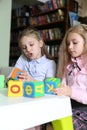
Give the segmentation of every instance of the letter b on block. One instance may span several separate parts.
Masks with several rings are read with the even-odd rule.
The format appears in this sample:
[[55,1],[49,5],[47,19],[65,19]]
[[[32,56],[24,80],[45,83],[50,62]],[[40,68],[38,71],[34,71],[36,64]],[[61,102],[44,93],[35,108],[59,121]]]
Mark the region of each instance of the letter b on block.
[[24,85],[24,96],[27,97],[39,97],[44,96],[44,83],[42,82],[24,82],[23,87]]
[[60,82],[61,82],[60,78],[47,78],[44,83],[45,87],[45,93],[49,94],[53,94],[53,88],[58,88],[60,86]]
[[8,96],[15,97],[23,96],[23,85],[22,81],[18,81],[10,80],[8,82]]

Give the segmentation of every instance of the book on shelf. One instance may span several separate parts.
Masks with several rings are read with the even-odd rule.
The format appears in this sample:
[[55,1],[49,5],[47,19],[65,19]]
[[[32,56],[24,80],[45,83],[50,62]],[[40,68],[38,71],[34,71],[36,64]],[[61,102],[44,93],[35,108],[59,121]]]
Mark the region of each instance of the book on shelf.
[[54,58],[54,52],[55,54],[54,47],[56,46],[52,45],[51,48],[51,54]]
[[58,8],[57,1],[58,0],[52,0],[53,8],[56,9]]
[[58,20],[64,20],[64,11],[60,9],[58,9]]
[[49,14],[45,15],[46,22],[49,23],[51,22],[50,16],[48,15]]
[[54,38],[54,34],[52,30],[53,29],[49,29],[49,34],[50,40],[53,40]]
[[57,57],[58,57],[59,47],[61,45],[55,45],[54,50],[54,56]]
[[60,45],[53,45],[49,46],[51,45],[46,45],[47,50],[49,54],[53,57],[58,58],[59,46]]
[[65,0],[59,0],[60,7],[65,7]]
[[47,2],[49,9],[49,10],[53,10],[53,7],[52,0],[48,0]]
[[50,41],[48,40],[50,40],[49,31],[50,30],[46,29],[46,40]]
[[58,34],[59,36],[57,29],[58,31],[58,28],[54,28],[54,35],[55,39],[58,39]]
[[46,31],[44,30],[42,30],[42,35],[44,40],[46,40]]
[[44,15],[40,15],[42,16],[38,16],[40,17],[40,21],[41,25],[44,24],[46,24],[46,19]]
[[50,9],[48,3],[46,1],[45,6],[45,11],[49,11]]
[[58,16],[57,12],[53,13],[50,14],[51,22],[55,22],[58,21]]

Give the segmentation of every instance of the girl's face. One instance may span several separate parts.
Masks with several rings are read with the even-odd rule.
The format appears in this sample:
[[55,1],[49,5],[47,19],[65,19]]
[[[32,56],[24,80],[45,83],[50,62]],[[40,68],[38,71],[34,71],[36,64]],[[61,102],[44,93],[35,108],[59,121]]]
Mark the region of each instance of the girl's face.
[[68,51],[72,58],[73,57],[78,57],[84,54],[85,52],[85,43],[83,37],[77,33],[70,32],[68,35],[67,39],[67,43]]
[[37,39],[32,36],[23,36],[21,39],[21,48],[23,52],[26,56],[27,58],[32,59],[37,59],[41,57],[42,56],[41,51],[42,45],[43,47],[43,42],[42,41],[38,41]]

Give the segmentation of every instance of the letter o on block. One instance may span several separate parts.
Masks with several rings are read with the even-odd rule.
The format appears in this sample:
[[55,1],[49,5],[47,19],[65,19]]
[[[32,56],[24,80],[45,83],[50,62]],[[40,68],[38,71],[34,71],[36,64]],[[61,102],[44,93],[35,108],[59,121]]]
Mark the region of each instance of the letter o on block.
[[23,87],[22,83],[23,85],[22,81],[17,81],[12,80],[8,81],[8,96],[15,97],[23,96]]

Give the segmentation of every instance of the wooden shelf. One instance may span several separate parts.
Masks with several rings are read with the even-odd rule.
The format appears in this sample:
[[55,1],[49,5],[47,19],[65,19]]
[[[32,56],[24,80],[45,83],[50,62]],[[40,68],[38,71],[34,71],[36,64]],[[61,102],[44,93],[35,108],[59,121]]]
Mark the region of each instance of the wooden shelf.
[[43,15],[50,14],[55,12],[59,10],[59,9],[63,10],[67,10],[66,9],[65,7],[59,7],[59,8],[47,11],[38,13],[33,15],[31,15],[31,17],[35,17]]
[[[40,5],[40,8],[45,11],[37,11],[39,7],[33,6],[29,9],[31,9],[30,13],[31,12],[29,17],[22,16],[18,15],[16,16],[12,16],[12,23],[13,21],[11,28],[11,36],[14,32],[17,36],[17,34],[18,33],[26,28],[30,27],[32,28],[36,28],[41,34],[43,38],[45,43],[46,43],[47,49],[48,49],[50,54],[52,54],[52,56],[56,61],[58,58],[57,54],[58,56],[59,47],[65,34],[67,30],[70,26],[69,17],[69,11],[77,12],[78,9],[77,8],[78,6],[76,1],[74,0],[65,0],[64,6],[59,5],[59,6],[56,7],[56,4],[53,8],[51,4],[50,6],[52,7],[49,9],[48,8],[48,3],[46,3],[42,5]],[[15,45],[18,46],[17,42],[17,38],[18,37],[14,35],[11,42],[10,53],[10,59],[9,63],[10,65],[15,63],[17,58],[18,58],[20,53],[18,55],[14,53],[16,52],[11,49],[15,48]],[[53,0],[49,0],[53,2],[55,1]],[[58,0],[57,1],[57,6],[58,4]],[[31,10],[34,9],[34,12]],[[54,55],[53,53],[54,50]],[[39,6],[38,4],[37,6]],[[36,12],[35,10],[36,8]],[[28,22],[29,20],[29,24]],[[62,0],[61,1],[62,3]],[[63,1],[64,3],[64,0]],[[53,16],[54,15],[56,16]]]

